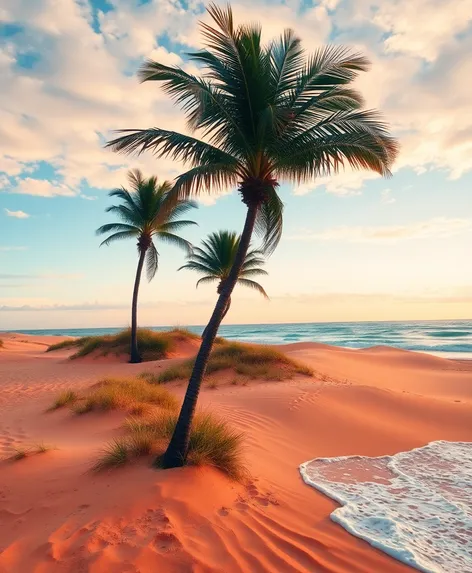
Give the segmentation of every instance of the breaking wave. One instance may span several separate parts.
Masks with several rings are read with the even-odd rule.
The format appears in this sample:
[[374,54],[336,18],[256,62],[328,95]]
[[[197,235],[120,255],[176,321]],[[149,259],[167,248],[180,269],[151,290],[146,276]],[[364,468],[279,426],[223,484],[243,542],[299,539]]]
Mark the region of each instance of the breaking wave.
[[378,549],[407,564],[427,573],[472,573],[472,443],[437,441],[420,448],[390,456],[374,458],[358,456],[314,459],[301,465],[300,472],[305,482],[339,502],[342,506],[331,513],[331,518],[352,534],[365,540]]

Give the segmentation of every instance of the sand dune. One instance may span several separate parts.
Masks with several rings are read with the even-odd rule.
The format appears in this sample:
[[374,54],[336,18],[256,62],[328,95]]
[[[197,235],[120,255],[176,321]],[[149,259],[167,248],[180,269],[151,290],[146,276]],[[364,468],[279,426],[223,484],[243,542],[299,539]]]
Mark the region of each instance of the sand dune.
[[[246,433],[246,455],[251,477],[247,484],[235,484],[214,470],[193,468],[157,472],[143,463],[98,475],[86,473],[102,444],[119,434],[123,414],[91,414],[77,418],[66,411],[44,413],[59,389],[88,386],[106,375],[126,375],[163,368],[169,361],[139,365],[93,361],[66,361],[68,351],[44,354],[46,339],[19,335],[6,337],[4,349],[0,350],[0,455],[10,456],[15,446],[42,441],[54,444],[59,449],[18,461],[3,461],[0,465],[0,573],[73,573],[222,572],[350,572],[398,572],[411,570],[347,533],[328,518],[336,503],[303,484],[298,472],[299,463],[320,456],[392,454],[439,439],[472,441],[472,364],[386,348],[353,351],[314,344],[295,344],[282,347],[287,354],[315,368],[316,378],[269,383],[252,382],[247,386],[222,385],[217,390],[203,389],[201,405],[214,409]],[[180,397],[183,387],[171,386]]]

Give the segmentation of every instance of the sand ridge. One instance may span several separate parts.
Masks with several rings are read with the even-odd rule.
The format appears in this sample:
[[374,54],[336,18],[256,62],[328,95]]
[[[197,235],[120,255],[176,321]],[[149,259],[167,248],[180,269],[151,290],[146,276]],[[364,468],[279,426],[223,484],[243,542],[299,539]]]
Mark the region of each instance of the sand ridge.
[[[303,572],[398,572],[411,570],[355,538],[328,519],[336,503],[303,484],[298,472],[299,463],[320,456],[392,454],[439,439],[472,441],[472,364],[386,348],[355,351],[308,343],[283,346],[288,355],[316,369],[314,379],[298,378],[285,382],[251,382],[246,386],[222,385],[215,390],[202,390],[201,405],[213,409],[246,434],[246,460],[252,476],[246,484],[236,484],[210,468],[189,468],[159,472],[150,469],[145,462],[98,475],[87,472],[102,444],[120,434],[124,414],[91,414],[77,418],[67,411],[44,413],[59,389],[88,386],[108,375],[127,375],[145,371],[157,371],[180,358],[138,365],[117,362],[67,361],[68,352],[44,353],[43,337],[7,338],[0,354],[0,455],[9,456],[15,446],[40,440],[54,444],[59,449],[18,461],[0,462],[0,573],[131,572]],[[180,398],[183,393],[183,385],[169,385]]]

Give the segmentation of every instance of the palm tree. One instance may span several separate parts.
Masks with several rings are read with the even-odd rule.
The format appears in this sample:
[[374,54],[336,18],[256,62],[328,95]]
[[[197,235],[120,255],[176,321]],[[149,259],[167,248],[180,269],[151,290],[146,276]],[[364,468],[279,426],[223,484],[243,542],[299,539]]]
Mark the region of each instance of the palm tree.
[[[220,294],[230,273],[239,245],[240,239],[235,232],[225,231],[218,231],[209,235],[207,239],[202,241],[202,248],[194,247],[193,251],[188,257],[188,262],[177,270],[185,269],[195,271],[204,275],[196,283],[197,288],[202,283],[218,282],[217,293]],[[250,250],[246,255],[237,279],[237,284],[256,290],[263,296],[268,299],[268,295],[260,284],[249,277],[268,274],[261,266],[265,263],[262,252],[258,250]],[[231,302],[230,296],[221,320],[223,320],[230,308]],[[202,339],[207,334],[204,329]]]
[[283,204],[277,193],[280,179],[297,183],[309,181],[318,176],[335,174],[347,165],[355,169],[368,169],[387,177],[398,150],[397,141],[390,136],[388,127],[375,111],[364,110],[362,96],[349,86],[359,73],[368,69],[369,63],[366,58],[343,47],[327,46],[306,57],[299,38],[289,29],[279,39],[263,46],[260,26],[255,24],[235,26],[230,5],[223,9],[211,3],[208,11],[215,25],[201,24],[206,47],[188,57],[202,68],[202,76],[190,74],[179,68],[148,60],[140,70],[141,81],[161,81],[164,90],[182,107],[187,116],[189,128],[201,134],[201,138],[158,128],[122,130],[120,136],[107,144],[114,150],[124,152],[152,151],[157,156],[183,160],[190,168],[175,180],[174,194],[181,198],[205,192],[210,193],[237,186],[243,202],[247,207],[246,218],[234,264],[216,304],[196,359],[175,431],[162,460],[163,467],[175,467],[185,463],[190,429],[203,377],[214,340],[246,255],[254,229],[264,237],[263,248],[268,253],[273,251],[281,237]]
[[111,233],[100,245],[108,245],[113,242],[121,239],[136,238],[139,256],[133,292],[132,307],[130,363],[142,362],[137,343],[137,305],[139,288],[143,266],[146,261],[147,278],[150,282],[157,272],[159,255],[154,242],[155,238],[177,246],[191,253],[192,247],[190,243],[175,233],[184,227],[196,224],[195,221],[178,219],[191,209],[196,207],[196,203],[185,199],[174,201],[171,194],[172,184],[168,181],[158,184],[156,177],[145,178],[138,169],[129,171],[128,176],[131,192],[123,187],[112,190],[108,195],[121,199],[121,204],[108,207],[105,211],[115,213],[122,222],[110,223],[102,226],[95,232],[99,235]]

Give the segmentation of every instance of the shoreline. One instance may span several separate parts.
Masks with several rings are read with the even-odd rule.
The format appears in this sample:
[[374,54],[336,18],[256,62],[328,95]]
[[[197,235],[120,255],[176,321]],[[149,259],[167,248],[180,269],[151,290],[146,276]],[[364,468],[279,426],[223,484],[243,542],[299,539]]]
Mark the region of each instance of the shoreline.
[[[94,573],[120,573],[125,563],[129,571],[182,573],[190,570],[206,573],[280,573],[304,573],[318,571],[325,573],[406,573],[414,570],[351,535],[329,518],[337,503],[303,483],[297,467],[310,459],[356,455],[377,457],[410,450],[436,440],[472,441],[472,364],[383,346],[353,351],[345,348],[306,342],[278,346],[284,354],[314,369],[314,377],[272,382],[250,380],[246,386],[233,386],[223,375],[218,389],[203,386],[200,405],[217,413],[245,435],[246,464],[252,475],[246,484],[236,484],[210,468],[187,468],[162,472],[150,469],[147,461],[94,476],[87,471],[103,444],[119,435],[124,416],[118,412],[75,417],[68,411],[44,414],[48,406],[61,389],[87,387],[107,376],[126,376],[158,371],[180,359],[134,364],[89,359],[66,361],[69,351],[43,352],[47,338],[22,335],[22,340],[10,338],[0,352],[0,403],[5,414],[0,424],[0,452],[6,456],[15,446],[45,440],[59,449],[16,462],[1,462],[3,496],[0,500],[0,570],[9,573],[76,572],[81,567]],[[171,383],[167,387],[181,399],[186,384]]]
[[[353,350],[365,350],[379,346],[388,346],[396,349],[422,353],[453,360],[472,360],[472,320],[462,319],[460,320],[416,321],[336,322],[308,323],[221,325],[219,335],[229,340],[251,344],[263,344],[278,347],[293,343],[318,343]],[[12,331],[0,331],[0,336],[24,335],[43,337],[68,337],[97,336],[118,333],[123,327],[99,327],[101,328],[23,329]],[[158,332],[182,327],[181,324],[170,327],[157,326],[145,327]],[[400,331],[385,332],[384,325],[403,325]],[[204,326],[182,326],[197,334],[201,334]],[[333,332],[333,326],[339,329]]]

